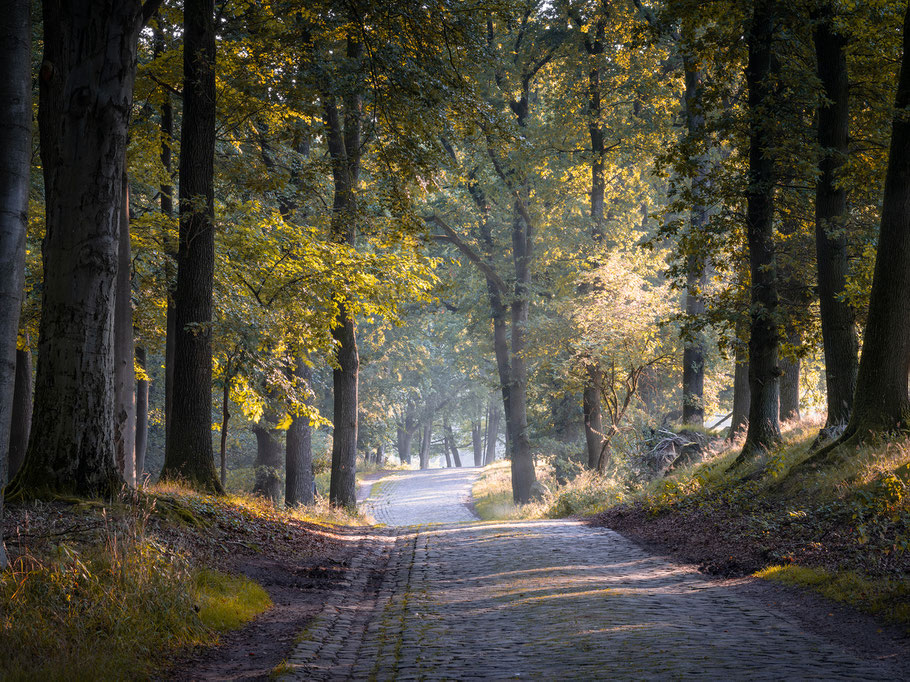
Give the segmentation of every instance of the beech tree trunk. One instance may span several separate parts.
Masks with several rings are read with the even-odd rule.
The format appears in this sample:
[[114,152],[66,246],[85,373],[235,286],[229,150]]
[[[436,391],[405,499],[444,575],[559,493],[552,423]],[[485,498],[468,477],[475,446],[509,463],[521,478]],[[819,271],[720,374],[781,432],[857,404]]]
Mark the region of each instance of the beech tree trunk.
[[119,213],[118,264],[115,288],[114,339],[114,366],[115,414],[114,428],[117,468],[127,485],[135,486],[136,480],[135,455],[136,417],[133,325],[132,318],[131,259],[129,220],[129,200],[128,177],[124,166],[122,185],[122,200]]
[[[136,379],[136,403],[135,470],[137,484],[142,482],[145,471],[145,462],[148,438],[148,413],[149,381],[142,376]],[[136,346],[136,363],[143,371],[147,372],[147,356],[145,348],[141,346]]]
[[819,163],[819,176],[816,188],[815,228],[818,286],[825,364],[827,414],[825,429],[846,424],[851,412],[858,368],[858,344],[854,310],[843,297],[847,284],[848,260],[845,221],[847,213],[847,188],[838,185],[848,156],[849,104],[849,86],[846,55],[846,38],[835,30],[833,23],[833,7],[827,4],[823,9],[814,34],[818,74],[825,96],[818,108],[818,141],[822,153]]
[[871,434],[900,430],[905,432],[910,426],[910,396],[907,391],[910,374],[910,307],[903,298],[910,289],[910,122],[905,113],[910,104],[910,6],[904,19],[903,54],[895,102],[895,111],[882,208],[881,225],[867,321],[864,333],[852,413],[847,428],[837,441],[818,452],[817,457],[825,457],[834,447],[860,443]]
[[601,406],[601,399],[602,371],[598,365],[592,365],[587,368],[587,378],[584,386],[583,399],[584,420],[587,456],[587,465],[589,469],[596,469],[599,461],[604,435]]
[[755,453],[768,450],[780,442],[779,409],[779,368],[778,364],[779,332],[777,319],[779,302],[777,269],[774,240],[774,207],[775,163],[771,155],[771,142],[764,118],[772,103],[772,46],[776,19],[774,11],[777,0],[755,0],[748,38],[748,62],[746,73],[750,117],[749,170],[748,177],[746,223],[751,275],[751,329],[749,348],[750,409],[746,440],[737,464]]
[[[295,415],[287,432],[286,439],[286,481],[285,506],[289,508],[298,505],[310,506],[314,504],[313,485],[314,481],[312,457],[312,429],[308,415]],[[295,363],[294,375],[297,381],[312,385],[312,369],[299,356]]]
[[[0,135],[0,521],[3,513],[3,488],[6,484],[15,388],[18,378],[16,345],[24,279],[24,265],[31,152],[31,29],[29,0],[12,0],[4,5],[3,23],[0,27]],[[0,532],[0,570],[7,568],[7,559],[3,538]]]
[[186,0],[184,12],[184,110],[181,140],[179,197],[180,201],[180,231],[175,299],[175,322],[174,369],[171,422],[167,429],[165,461],[161,475],[162,479],[180,479],[199,489],[222,493],[223,489],[215,471],[211,433],[212,389],[212,352],[211,348],[212,292],[214,277],[214,199],[213,174],[215,131],[215,55],[214,0]]
[[265,416],[259,423],[252,428],[257,441],[257,455],[255,461],[255,479],[253,493],[269,500],[277,506],[280,501],[281,493],[281,485],[280,470],[282,462],[281,449],[277,437],[277,431]]
[[125,0],[113,3],[102,0],[68,3],[57,0],[43,3],[44,55],[40,76],[39,122],[46,203],[46,235],[44,245],[44,279],[33,421],[42,426],[32,430],[25,462],[10,487],[11,494],[22,497],[51,492],[87,496],[111,496],[123,484],[115,466],[113,316],[118,254],[118,211],[122,201],[122,175],[135,70],[138,33],[144,21],[143,6],[138,0]]
[[[12,416],[10,428],[8,470],[8,481],[16,475],[24,460],[32,421],[32,365],[31,352],[26,348],[16,350],[16,359],[15,382],[12,405]],[[28,339],[26,334],[26,344]]]

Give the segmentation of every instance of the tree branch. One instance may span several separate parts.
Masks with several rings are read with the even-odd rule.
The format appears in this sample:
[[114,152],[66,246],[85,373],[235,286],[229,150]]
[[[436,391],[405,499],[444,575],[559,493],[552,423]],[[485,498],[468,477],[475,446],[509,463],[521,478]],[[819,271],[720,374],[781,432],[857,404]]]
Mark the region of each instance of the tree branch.
[[461,251],[469,260],[475,264],[478,268],[495,287],[500,295],[504,296],[508,295],[508,288],[505,283],[495,270],[473,249],[465,242],[460,237],[442,218],[435,214],[424,218],[427,223],[435,224],[445,233],[445,237]]

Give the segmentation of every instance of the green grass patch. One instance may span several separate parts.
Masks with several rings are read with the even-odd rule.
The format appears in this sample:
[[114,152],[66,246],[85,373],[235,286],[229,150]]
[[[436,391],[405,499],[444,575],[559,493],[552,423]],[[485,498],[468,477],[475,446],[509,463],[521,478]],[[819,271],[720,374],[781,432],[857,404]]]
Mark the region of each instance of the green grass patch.
[[206,626],[220,632],[236,629],[270,607],[271,601],[264,589],[258,584],[244,576],[231,575],[206,569],[202,569],[196,572],[193,582],[194,595],[199,607],[199,617]]
[[910,629],[910,585],[905,581],[882,578],[869,578],[852,571],[834,572],[819,568],[796,565],[774,565],[757,572],[754,576],[787,585],[811,589],[827,598],[882,617],[892,622],[898,623]]

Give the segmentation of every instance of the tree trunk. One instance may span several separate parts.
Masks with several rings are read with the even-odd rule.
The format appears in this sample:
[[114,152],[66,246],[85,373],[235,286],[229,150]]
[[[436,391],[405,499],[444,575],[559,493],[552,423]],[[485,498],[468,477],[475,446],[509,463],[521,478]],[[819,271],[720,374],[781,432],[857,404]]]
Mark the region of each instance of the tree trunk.
[[511,385],[509,395],[511,414],[507,416],[508,429],[513,443],[511,466],[513,498],[517,504],[530,503],[532,488],[537,479],[531,455],[528,428],[527,405],[527,369],[525,360],[527,327],[529,318],[531,279],[530,264],[532,257],[531,226],[521,214],[520,199],[516,199],[512,229],[513,255],[516,276],[515,293],[512,305]]
[[799,388],[801,363],[800,359],[781,358],[780,364],[781,368],[779,417],[781,421],[800,421],[799,398]]
[[485,440],[486,442],[484,460],[484,465],[492,464],[496,459],[496,451],[501,413],[497,410],[495,405],[491,403],[489,412],[489,416]]
[[8,471],[8,481],[16,475],[24,460],[32,421],[32,364],[31,353],[26,345],[26,349],[16,349],[16,368],[12,407],[12,416],[10,429]]
[[427,469],[429,464],[429,454],[432,432],[432,416],[430,416],[424,424],[422,430],[419,452],[419,457],[420,469],[423,470]]
[[255,461],[255,479],[253,493],[269,500],[272,504],[277,506],[281,497],[281,485],[280,470],[282,462],[281,449],[276,437],[277,431],[265,417],[256,425],[252,429],[257,441],[257,455]]
[[741,454],[736,463],[744,461],[754,453],[768,450],[780,442],[779,409],[779,380],[778,280],[774,240],[774,202],[775,168],[767,126],[761,119],[772,105],[772,46],[776,19],[774,12],[776,0],[757,0],[753,7],[752,21],[748,34],[748,63],[746,74],[750,117],[749,172],[748,176],[746,223],[751,275],[751,330],[749,348],[750,409],[746,440]]
[[211,428],[212,394],[212,355],[211,346],[212,292],[214,276],[214,198],[213,175],[215,131],[215,53],[214,0],[186,0],[184,12],[184,110],[181,140],[179,197],[180,201],[180,229],[175,300],[175,324],[174,369],[171,424],[167,427],[165,461],[161,477],[183,480],[195,488],[223,493],[214,467]]
[[452,468],[453,465],[451,456],[450,455],[450,444],[448,439],[444,431],[443,440],[443,448],[445,463],[446,468]]
[[483,455],[482,432],[482,425],[480,421],[472,421],[471,428],[474,466],[479,467],[483,466]]
[[[165,433],[172,420],[173,398],[174,357],[176,335],[176,316],[174,304],[176,293],[176,279],[173,265],[178,255],[170,235],[169,223],[173,216],[173,187],[169,179],[160,185],[160,209],[165,218],[162,242],[165,252],[165,270],[167,303],[166,310],[165,369]],[[166,177],[170,179],[172,171],[172,151],[174,135],[173,124],[173,110],[169,94],[165,90],[160,116],[160,127],[161,139],[160,160]],[[156,57],[164,50],[164,34],[156,27],[154,46]]]
[[333,372],[334,400],[334,422],[330,492],[330,504],[352,508],[356,507],[356,467],[358,422],[357,418],[358,402],[358,379],[359,359],[353,319],[348,316],[346,305],[339,304],[339,326],[331,331],[337,343],[337,360],[340,367]]
[[382,466],[384,462],[384,445],[381,443],[377,445],[375,458],[375,462],[378,466]]
[[601,405],[601,393],[602,373],[599,365],[589,365],[586,370],[587,374],[583,395],[584,423],[585,428],[587,459],[588,469],[596,469],[600,455],[603,441],[603,429]]
[[400,426],[396,430],[396,446],[398,451],[400,462],[404,464],[411,464],[411,446],[414,432]]
[[743,341],[737,340],[735,352],[735,358],[732,417],[730,430],[727,439],[733,441],[745,433],[748,427],[750,403],[749,364],[747,345]]
[[[0,258],[0,521],[3,513],[3,488],[8,480],[6,472],[10,455],[9,446],[12,436],[10,426],[14,416],[14,396],[19,377],[16,346],[24,280],[24,265],[31,152],[31,43],[30,0],[12,0],[5,4],[3,22],[0,28],[0,145]],[[7,559],[3,539],[0,532],[0,570],[7,568]]]
[[114,375],[115,409],[114,430],[117,468],[127,485],[135,486],[136,480],[135,455],[136,419],[133,324],[132,317],[131,264],[129,217],[129,191],[128,178],[124,162],[122,185],[122,200],[119,212],[118,265],[115,286],[114,337]]
[[814,35],[818,73],[825,95],[818,108],[818,141],[822,151],[816,193],[815,233],[817,260],[818,289],[825,360],[825,375],[827,394],[827,414],[825,429],[846,424],[852,409],[858,362],[858,346],[854,310],[843,297],[847,285],[848,261],[845,219],[847,214],[847,188],[838,185],[848,156],[849,104],[849,87],[846,54],[846,38],[834,30],[832,5],[825,5]]
[[[148,414],[149,380],[141,376],[136,382],[136,426],[135,449],[135,468],[137,483],[142,483],[145,471],[145,463],[148,435]],[[147,356],[145,348],[141,346],[136,346],[136,363],[147,374]]]
[[864,333],[852,414],[846,430],[836,442],[818,452],[814,459],[825,457],[835,446],[859,444],[871,434],[910,429],[910,396],[908,392],[908,377],[910,373],[910,307],[901,299],[910,289],[910,123],[905,112],[910,104],[910,6],[904,19],[903,53],[895,104],[890,151],[885,183],[880,231],[867,322]]
[[[285,506],[289,508],[298,505],[310,506],[314,504],[313,485],[314,481],[312,457],[312,429],[308,414],[294,415],[286,437],[286,481]],[[312,383],[312,368],[304,362],[302,357],[297,356],[295,363],[294,375],[298,383],[303,382],[309,387]]]
[[46,203],[46,235],[44,245],[44,277],[33,422],[42,426],[32,431],[25,462],[9,489],[13,495],[28,496],[51,492],[87,496],[111,496],[123,484],[115,466],[113,315],[117,260],[118,210],[121,205],[123,165],[136,62],[137,41],[143,18],[139,0],[125,0],[116,3],[97,0],[81,3],[43,2],[44,54],[40,76],[39,122]]
[[222,419],[220,433],[220,445],[219,449],[220,471],[220,482],[223,489],[226,485],[226,451],[230,417],[229,401],[231,382],[231,375],[227,367],[222,382]]
[[456,468],[461,468],[462,464],[460,455],[451,425],[448,421],[448,419],[444,419],[444,437],[448,444],[448,449],[451,453],[453,463]]

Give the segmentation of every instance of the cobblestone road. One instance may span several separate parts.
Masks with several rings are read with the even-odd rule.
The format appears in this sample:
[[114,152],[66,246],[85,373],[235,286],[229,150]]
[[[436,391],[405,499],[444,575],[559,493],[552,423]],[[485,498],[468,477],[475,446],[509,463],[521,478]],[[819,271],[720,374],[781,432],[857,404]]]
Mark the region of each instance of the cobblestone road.
[[378,522],[391,526],[404,526],[429,523],[456,523],[472,521],[478,519],[470,508],[471,487],[481,470],[476,468],[452,468],[418,471],[405,471],[395,472],[373,483],[368,499],[360,506]]
[[[652,556],[615,533],[569,521],[539,521],[396,528],[376,535],[362,568],[344,597],[330,606],[289,659],[290,679],[322,680],[349,679],[443,679],[634,680],[698,678],[716,680],[894,679],[893,674],[875,662],[863,661],[791,623],[781,616],[694,572]],[[446,498],[427,495],[421,504],[399,504],[396,491],[411,494],[423,486],[404,475],[376,491],[376,499],[386,499],[386,523],[418,520],[421,507],[428,522],[455,513],[465,481],[432,471],[417,476],[445,482]]]

